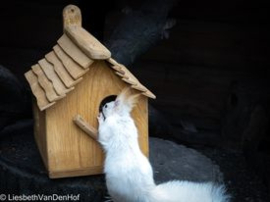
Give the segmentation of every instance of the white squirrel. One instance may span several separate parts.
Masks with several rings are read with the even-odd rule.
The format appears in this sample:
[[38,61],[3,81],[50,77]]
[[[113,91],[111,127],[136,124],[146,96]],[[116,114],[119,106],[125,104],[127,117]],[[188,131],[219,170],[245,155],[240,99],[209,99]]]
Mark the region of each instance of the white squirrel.
[[155,184],[153,177],[153,171],[150,163],[141,151],[139,147],[137,129],[133,120],[130,114],[138,99],[139,95],[132,95],[130,89],[126,88],[117,96],[116,100],[108,103],[103,106],[98,118],[99,125],[98,132],[98,140],[102,146],[106,154],[104,169],[106,180],[107,189],[114,202],[229,202],[230,198],[225,192],[224,186],[216,185],[213,183],[197,183],[186,181],[171,181],[158,185]]

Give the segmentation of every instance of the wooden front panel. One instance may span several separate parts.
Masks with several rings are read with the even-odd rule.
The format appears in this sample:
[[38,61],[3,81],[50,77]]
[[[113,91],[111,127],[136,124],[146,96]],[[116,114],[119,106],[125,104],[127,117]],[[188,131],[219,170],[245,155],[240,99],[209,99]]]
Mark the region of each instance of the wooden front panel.
[[46,111],[40,111],[37,105],[36,100],[35,98],[33,101],[33,111],[35,123],[34,124],[34,132],[35,140],[36,142],[40,153],[43,161],[46,167],[47,169],[48,167],[48,159],[46,134],[46,128],[45,117]]
[[[75,89],[71,92],[63,99],[59,101],[53,106],[46,110],[47,149],[48,151],[48,166],[50,177],[54,178],[61,177],[85,175],[102,173],[104,155],[99,144],[92,139],[74,124],[72,119],[76,114],[80,114],[87,122],[96,128],[98,127],[97,119],[100,102],[106,97],[112,95],[117,95],[127,84],[120,80],[118,76],[109,68],[104,61],[94,62],[89,71],[84,77],[82,81],[76,85]],[[142,98],[134,110],[132,114],[135,120],[140,136],[140,144],[143,151],[148,156],[148,122],[147,99],[143,95]]]

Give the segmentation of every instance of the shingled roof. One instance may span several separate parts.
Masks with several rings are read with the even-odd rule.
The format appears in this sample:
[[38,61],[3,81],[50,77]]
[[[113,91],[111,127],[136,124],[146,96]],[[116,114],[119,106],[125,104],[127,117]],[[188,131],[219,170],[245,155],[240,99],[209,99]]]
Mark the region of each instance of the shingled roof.
[[139,82],[139,81],[124,65],[120,64],[113,59],[109,50],[105,47],[95,38],[83,28],[79,26],[72,26],[72,25],[65,28],[65,32],[57,42],[52,51],[45,55],[45,58],[39,60],[37,64],[33,65],[29,71],[25,73],[25,76],[37,101],[38,106],[41,111],[47,109],[59,100],[64,98],[70,91],[74,90],[75,85],[81,81],[82,81],[84,75],[88,72],[91,67],[91,64],[96,60],[105,60],[110,68],[125,82],[133,88],[141,92],[145,96],[151,98],[155,98],[155,95]]

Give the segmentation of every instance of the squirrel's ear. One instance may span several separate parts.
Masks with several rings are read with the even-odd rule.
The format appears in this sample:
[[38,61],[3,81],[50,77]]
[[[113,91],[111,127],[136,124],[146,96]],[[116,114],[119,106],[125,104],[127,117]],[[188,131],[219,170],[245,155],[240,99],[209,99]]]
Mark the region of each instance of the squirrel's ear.
[[117,97],[115,101],[115,109],[123,110],[121,109],[123,109],[129,112],[130,112],[135,105],[136,105],[140,96],[140,94],[135,94],[133,93],[131,88],[129,87],[125,87]]
[[114,108],[115,108],[119,107],[120,103],[120,100],[116,99],[114,102]]
[[118,105],[125,103],[126,100],[130,94],[130,88],[126,87],[127,88],[124,88],[116,98],[115,102],[119,101],[118,102]]
[[130,109],[130,111],[134,108],[139,101],[140,95],[142,94],[138,93],[140,94],[135,94],[129,97],[128,96],[127,103],[127,104]]

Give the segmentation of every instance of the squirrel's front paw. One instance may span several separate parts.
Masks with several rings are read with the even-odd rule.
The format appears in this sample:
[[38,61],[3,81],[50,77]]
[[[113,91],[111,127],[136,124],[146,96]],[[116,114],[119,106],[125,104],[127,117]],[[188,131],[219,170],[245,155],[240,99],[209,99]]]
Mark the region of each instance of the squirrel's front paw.
[[102,124],[104,121],[104,117],[102,113],[99,113],[98,117],[97,117],[99,124]]

